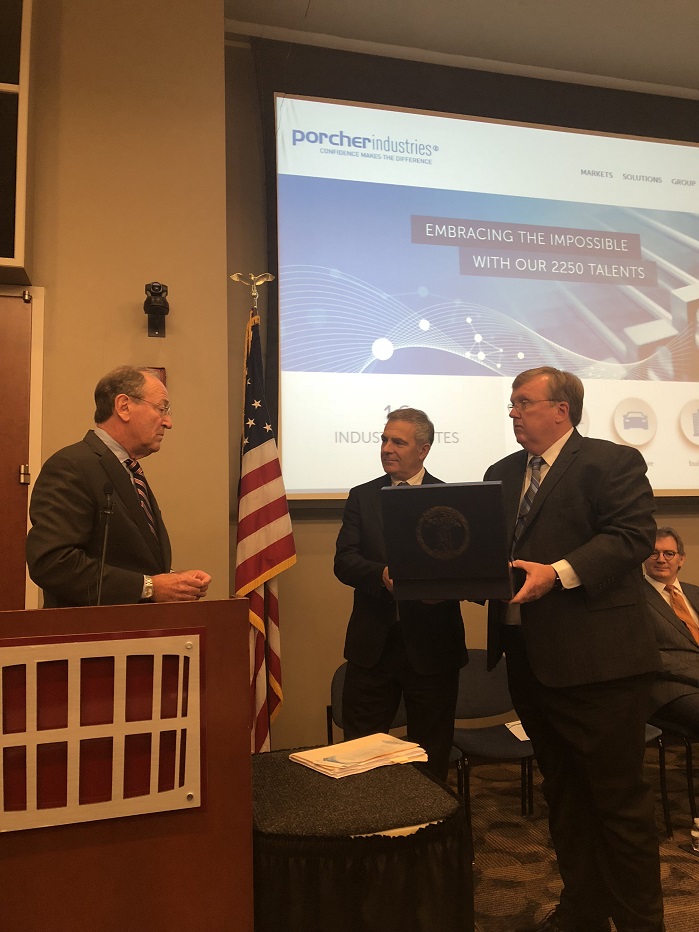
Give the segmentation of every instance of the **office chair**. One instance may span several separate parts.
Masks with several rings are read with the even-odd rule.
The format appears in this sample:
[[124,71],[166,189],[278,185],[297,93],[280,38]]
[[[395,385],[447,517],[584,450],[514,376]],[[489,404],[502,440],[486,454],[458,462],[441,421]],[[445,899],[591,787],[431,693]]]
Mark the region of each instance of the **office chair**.
[[675,722],[664,718],[660,715],[655,714],[650,717],[650,724],[661,730],[662,734],[658,739],[660,760],[661,778],[661,787],[664,776],[665,764],[664,749],[667,744],[678,743],[684,745],[685,755],[685,766],[688,798],[691,817],[693,821],[697,816],[697,809],[694,786],[693,773],[693,743],[699,742],[699,733]]
[[[514,736],[505,724],[492,725],[454,728],[454,744],[463,754],[462,774],[463,786],[458,789],[464,797],[470,822],[470,759],[481,761],[521,761],[521,811],[523,816],[533,814],[533,752],[530,740],[522,741]],[[480,649],[469,649],[469,663],[461,669],[456,711],[456,720],[470,721],[504,715],[511,712],[513,720],[517,718],[508,687],[506,666],[504,658],[491,673],[487,671],[486,662],[487,651]]]
[[[329,745],[334,743],[333,724],[340,728],[343,728],[342,717],[342,697],[347,665],[345,661],[334,673],[331,684],[331,702],[326,708],[327,741]],[[450,754],[450,765],[455,764],[457,771],[457,787],[459,794],[463,796],[463,753],[456,747],[452,747]],[[390,726],[391,730],[407,726],[407,715],[404,702],[402,698],[393,721]]]
[[673,831],[670,817],[666,778],[665,751],[663,740],[663,734],[661,729],[648,722],[645,727],[645,742],[647,746],[653,745],[658,749],[659,772],[662,805],[666,831],[668,839],[673,838]]
[[[326,720],[328,744],[334,744],[333,723],[339,728],[343,729],[342,714],[342,698],[347,665],[345,661],[334,673],[331,684],[330,703],[326,708]],[[397,712],[391,725],[391,729],[403,727],[407,724],[407,715],[402,697]]]

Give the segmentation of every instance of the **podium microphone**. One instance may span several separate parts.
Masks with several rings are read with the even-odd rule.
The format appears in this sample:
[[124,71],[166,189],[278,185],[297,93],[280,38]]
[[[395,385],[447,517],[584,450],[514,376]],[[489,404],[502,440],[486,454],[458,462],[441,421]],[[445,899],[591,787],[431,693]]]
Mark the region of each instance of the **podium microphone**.
[[102,549],[99,572],[99,577],[97,599],[97,606],[101,606],[102,588],[107,547],[110,520],[113,510],[113,503],[112,496],[114,491],[112,483],[106,482],[103,489],[106,499],[105,506],[101,513],[104,517],[104,527],[102,545]]

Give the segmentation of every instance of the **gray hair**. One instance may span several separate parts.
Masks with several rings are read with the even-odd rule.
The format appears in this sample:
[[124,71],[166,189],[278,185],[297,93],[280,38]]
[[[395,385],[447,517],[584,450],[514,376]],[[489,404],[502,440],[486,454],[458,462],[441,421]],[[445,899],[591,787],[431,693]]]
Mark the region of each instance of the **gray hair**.
[[678,553],[682,556],[685,556],[685,548],[681,537],[675,528],[668,526],[658,527],[656,531],[656,539],[664,537],[671,537],[675,540]]
[[387,422],[394,421],[403,421],[412,424],[415,430],[415,438],[420,445],[427,444],[431,446],[434,441],[434,425],[424,411],[418,409],[407,407],[403,407],[391,411],[388,415]]
[[113,413],[115,400],[118,395],[124,394],[137,398],[141,398],[146,374],[151,374],[151,370],[147,368],[137,368],[130,366],[120,366],[110,371],[99,380],[94,392],[94,396],[96,408],[94,418],[95,423],[99,425],[107,421]]

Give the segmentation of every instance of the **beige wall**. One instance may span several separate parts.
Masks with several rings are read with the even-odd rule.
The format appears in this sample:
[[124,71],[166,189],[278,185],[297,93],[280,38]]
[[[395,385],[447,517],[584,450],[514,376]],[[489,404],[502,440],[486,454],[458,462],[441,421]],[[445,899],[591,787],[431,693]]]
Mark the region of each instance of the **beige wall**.
[[[175,427],[166,437],[161,452],[143,464],[163,509],[172,539],[175,567],[202,567],[213,573],[212,597],[228,596],[228,446],[227,267],[225,247],[225,181],[223,1],[217,0],[34,0],[32,115],[34,260],[32,282],[46,288],[42,457],[82,436],[93,420],[92,390],[100,375],[117,364],[130,363],[166,367]],[[170,312],[165,339],[149,338],[143,306],[145,282],[164,281],[169,287]],[[195,492],[195,476],[203,481]]]

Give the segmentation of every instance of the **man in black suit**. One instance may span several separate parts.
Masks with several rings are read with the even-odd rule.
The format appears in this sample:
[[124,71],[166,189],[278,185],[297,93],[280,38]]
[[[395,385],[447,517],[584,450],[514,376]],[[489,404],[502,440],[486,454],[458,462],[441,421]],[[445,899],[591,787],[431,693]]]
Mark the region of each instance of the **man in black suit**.
[[[56,452],[46,461],[36,482],[30,504],[31,528],[25,545],[30,576],[44,591],[44,607],[95,605],[102,580],[101,604],[122,604],[152,601],[196,600],[205,596],[211,577],[201,569],[172,573],[170,542],[157,504],[137,461],[159,450],[166,429],[172,428],[171,412],[166,387],[153,371],[123,366],[105,375],[95,388],[95,427],[81,441]],[[106,513],[111,510],[104,567],[101,573]]]
[[441,481],[428,474],[423,465],[434,439],[434,426],[425,413],[408,407],[390,412],[381,440],[381,460],[385,475],[350,490],[337,540],[334,570],[339,580],[354,588],[354,602],[346,636],[344,656],[348,662],[343,697],[343,725],[346,740],[389,730],[403,695],[407,716],[407,739],[417,742],[428,754],[428,768],[441,779],[446,780],[453,734],[459,670],[467,661],[463,623],[458,602],[396,601],[393,596],[393,583],[388,574],[379,491],[386,485],[434,483]]
[[[680,534],[673,527],[659,527],[656,534],[655,550],[644,563],[647,587],[646,594],[656,637],[661,654],[661,668],[656,677],[651,692],[650,713],[667,722],[675,723],[699,735],[699,587],[688,583],[679,584],[678,574],[685,561],[685,548]],[[667,586],[675,591],[668,593]]]
[[549,809],[550,828],[564,885],[557,908],[535,929],[607,932],[611,916],[619,932],[660,932],[663,928],[658,845],[651,788],[644,782],[645,718],[652,680],[660,661],[646,607],[640,565],[651,551],[655,537],[653,496],[643,459],[636,449],[582,436],[575,429],[582,416],[583,386],[577,376],[548,367],[523,371],[514,381],[509,408],[515,437],[524,449],[489,467],[485,479],[502,481],[515,567],[526,572],[526,579],[510,603],[489,603],[489,661],[493,667],[505,651],[513,703],[533,744]]

